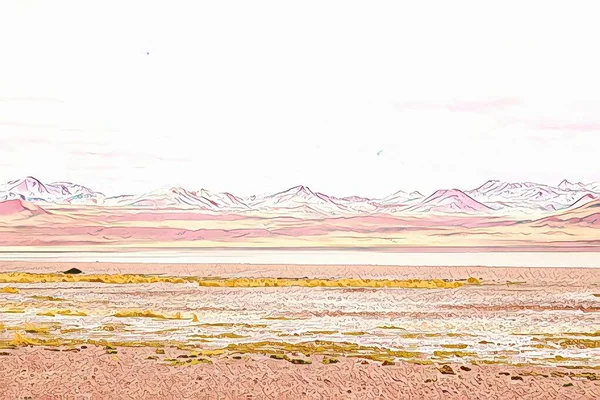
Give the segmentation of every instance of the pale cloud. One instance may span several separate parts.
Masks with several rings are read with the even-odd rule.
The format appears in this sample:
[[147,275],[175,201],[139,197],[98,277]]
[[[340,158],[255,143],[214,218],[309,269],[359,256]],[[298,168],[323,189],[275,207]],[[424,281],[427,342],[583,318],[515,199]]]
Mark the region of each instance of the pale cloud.
[[594,159],[600,144],[600,101],[599,58],[592,50],[600,33],[595,2],[584,7],[563,3],[507,1],[496,7],[484,2],[440,2],[433,6],[420,2],[386,1],[371,3],[345,1],[288,3],[277,1],[237,2],[104,2],[92,4],[75,1],[30,2],[0,4],[0,36],[13,38],[1,42],[0,85],[0,181],[33,174],[44,180],[72,180],[111,194],[138,192],[170,185],[233,191],[242,195],[279,190],[301,183],[334,195],[382,196],[398,189],[432,191],[441,187],[474,188],[487,179],[524,180],[557,183],[564,178],[583,181],[600,180]]

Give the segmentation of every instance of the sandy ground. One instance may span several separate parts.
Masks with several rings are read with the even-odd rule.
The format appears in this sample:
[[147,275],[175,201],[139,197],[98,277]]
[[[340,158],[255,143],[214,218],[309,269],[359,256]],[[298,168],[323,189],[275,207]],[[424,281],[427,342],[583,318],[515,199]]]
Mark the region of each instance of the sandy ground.
[[[521,366],[498,364],[473,365],[467,358],[433,359],[434,365],[420,365],[402,361],[385,367],[379,362],[353,358],[340,358],[339,363],[323,365],[321,356],[312,356],[310,365],[300,365],[252,353],[235,360],[232,353],[212,357],[210,364],[168,365],[167,359],[187,361],[185,351],[167,347],[164,354],[157,354],[154,348],[118,347],[113,355],[104,348],[91,345],[78,349],[34,347],[0,348],[0,399],[174,399],[187,398],[216,399],[368,399],[372,398],[409,399],[600,399],[600,372],[597,365],[596,336],[582,336],[590,348],[564,347],[561,354],[590,357],[589,365],[571,369],[563,366],[569,360],[540,365]],[[324,266],[221,264],[163,264],[44,262],[0,262],[0,271],[59,272],[75,267],[89,273],[118,273],[242,277],[344,277],[418,279],[464,279],[470,276],[480,278],[484,284],[455,290],[355,290],[335,292],[343,301],[325,302],[334,292],[303,289],[200,289],[179,285],[165,289],[161,286],[109,285],[72,287],[48,284],[15,284],[22,292],[2,295],[7,299],[38,294],[65,297],[76,306],[82,301],[106,300],[111,307],[152,306],[168,313],[193,310],[215,303],[215,310],[198,314],[203,323],[211,316],[222,319],[229,315],[237,322],[248,322],[249,315],[269,310],[307,312],[318,322],[314,329],[323,329],[326,320],[333,324],[359,320],[372,325],[404,321],[404,327],[414,327],[412,322],[428,323],[422,331],[447,332],[436,325],[440,322],[466,323],[469,330],[479,323],[486,334],[498,333],[495,343],[511,337],[511,322],[519,332],[523,325],[543,336],[544,332],[593,332],[597,330],[600,287],[600,269],[547,268]],[[10,326],[47,317],[25,314],[2,314],[8,332]],[[399,339],[399,344],[417,340],[419,350],[445,338]],[[280,329],[297,328],[301,321],[261,321]],[[100,318],[91,314],[83,318],[56,317],[51,320],[71,324]],[[555,350],[539,349],[541,357],[553,357]],[[444,374],[439,370],[446,361],[454,374]],[[356,341],[370,337],[346,336],[343,340]],[[139,327],[150,328],[152,324],[144,319]],[[219,307],[235,307],[228,314]],[[175,324],[179,322],[167,320],[160,323]],[[524,339],[517,335],[511,341]]]
[[[401,363],[389,366],[352,359],[341,359],[339,363],[326,365],[315,357],[312,365],[295,365],[285,361],[269,359],[259,355],[253,355],[248,359],[238,360],[223,356],[213,359],[213,363],[181,366],[168,366],[158,360],[149,360],[148,356],[154,355],[154,350],[149,348],[119,349],[116,355],[107,354],[102,348],[92,346],[79,352],[57,352],[40,348],[12,350],[2,350],[0,361],[0,399],[174,399],[188,398],[217,399],[368,399],[375,398],[414,399],[418,398],[451,399],[600,399],[600,381],[567,375],[599,371],[536,367],[518,367],[495,365],[462,365],[470,371],[462,370],[459,365],[450,365],[455,374],[441,374],[438,366]],[[166,357],[174,356],[178,350],[168,348]]]

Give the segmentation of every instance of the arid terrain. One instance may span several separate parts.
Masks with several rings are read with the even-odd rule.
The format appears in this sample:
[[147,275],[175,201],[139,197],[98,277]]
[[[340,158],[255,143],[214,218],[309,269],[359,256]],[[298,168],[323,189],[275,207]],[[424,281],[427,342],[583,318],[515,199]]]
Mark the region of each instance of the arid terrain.
[[374,199],[357,196],[337,197],[314,191],[301,185],[276,193],[239,197],[230,193],[172,187],[141,194],[108,197],[85,186],[66,182],[43,183],[32,176],[0,184],[0,245],[3,251],[25,251],[46,247],[52,250],[89,251],[96,249],[122,251],[133,248],[314,248],[328,249],[385,248],[408,251],[438,251],[442,249],[458,249],[469,252],[495,250],[506,251],[597,251],[600,245],[597,232],[600,225],[600,183],[572,183],[565,180],[556,186],[526,182],[509,183],[491,180],[472,190],[440,189],[428,196],[415,192],[397,191],[384,198]]
[[[116,395],[143,398],[370,398],[381,396],[392,398],[599,398],[600,269],[552,268],[412,267],[293,265],[77,263],[73,262],[0,262],[0,387],[4,388],[3,398],[103,398]],[[81,274],[62,273],[74,268],[81,270]]]
[[4,215],[0,215],[0,233],[3,251],[42,247],[75,251],[98,249],[159,248],[225,248],[245,247],[262,248],[339,248],[384,247],[411,251],[460,248],[474,251],[498,248],[507,251],[529,250],[596,251],[600,246],[598,235],[600,201],[593,201],[576,209],[535,217],[530,216],[458,215],[441,214],[437,215],[380,214],[333,217],[305,216],[301,217],[265,215],[257,213],[222,215],[200,210],[162,209],[158,210],[89,206],[39,206],[19,200],[11,200],[0,204],[4,206]]

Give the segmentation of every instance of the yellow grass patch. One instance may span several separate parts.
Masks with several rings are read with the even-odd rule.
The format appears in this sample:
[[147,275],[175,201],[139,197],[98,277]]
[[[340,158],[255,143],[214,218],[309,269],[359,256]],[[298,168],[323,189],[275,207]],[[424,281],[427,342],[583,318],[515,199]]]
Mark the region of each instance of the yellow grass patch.
[[200,324],[197,326],[206,327],[231,327],[250,328],[265,328],[268,326],[265,324],[259,324],[237,323],[202,323],[204,324]]
[[422,336],[422,334],[416,333],[404,333],[399,335],[400,337],[405,338],[411,339],[418,338]]
[[376,327],[380,329],[397,330],[406,330],[403,328],[398,326],[390,325],[384,325]]
[[86,313],[82,311],[74,311],[69,309],[65,309],[63,310],[58,310],[57,309],[56,314],[66,316],[87,316],[87,313]]
[[7,313],[16,314],[25,313],[25,310],[20,308],[10,308],[12,309],[5,310],[2,312]]
[[468,347],[468,345],[464,344],[441,344],[441,347],[451,349],[464,349]]
[[261,319],[266,320],[291,320],[300,319],[298,318],[289,317],[283,316],[268,316]]
[[234,339],[239,338],[243,338],[247,336],[240,335],[233,333],[222,333],[220,334],[211,335],[203,334],[198,334],[190,335],[190,337],[195,337],[207,339],[217,339],[230,338]]
[[181,315],[178,311],[174,316],[170,317],[164,314],[162,314],[149,310],[124,310],[113,314],[114,317],[123,318],[144,318],[167,319],[181,319]]
[[44,316],[53,317],[57,315],[68,316],[87,316],[88,314],[82,311],[73,310],[67,309],[63,309],[61,310],[47,310],[37,313],[38,316]]
[[62,334],[68,333],[70,333],[81,332],[85,330],[82,328],[65,328],[60,330]]
[[[464,282],[454,281],[446,281],[438,279],[426,280],[413,279],[405,280],[369,279],[354,278],[332,279],[301,279],[279,278],[241,278],[219,279],[205,279],[193,278],[200,286],[219,287],[289,287],[293,286],[306,287],[355,287],[378,288],[457,288],[463,286]],[[475,278],[470,278],[466,281],[470,284],[477,284],[480,282]]]
[[65,301],[65,299],[51,296],[43,296],[33,295],[35,296],[30,296],[30,298],[38,300],[47,301],[59,302],[60,301]]
[[130,274],[76,274],[42,273],[10,272],[12,273],[0,273],[0,283],[48,283],[71,282],[82,282],[116,284],[172,283],[179,284],[194,282],[201,286],[212,287],[289,287],[293,286],[306,287],[353,287],[376,288],[446,288],[450,289],[460,287],[466,284],[473,285],[481,284],[477,278],[471,277],[464,281],[452,281],[437,279],[426,280],[416,279],[401,280],[389,279],[372,279],[352,278],[330,279],[311,279],[303,278],[299,279],[283,278],[227,278],[173,277],[165,276]]
[[346,342],[336,342],[320,340],[315,341],[294,343],[268,341],[249,343],[231,344],[223,349],[230,352],[249,353],[256,353],[268,355],[301,353],[307,357],[314,355],[322,355],[330,357],[341,356],[370,359],[377,361],[384,361],[385,359],[402,358],[419,358],[423,356],[422,353],[403,351],[399,351],[371,346],[365,346],[354,343]]
[[559,346],[563,347],[567,347],[590,348],[600,348],[600,340],[590,339],[582,339],[560,338],[553,338],[549,339],[546,339],[546,341],[554,342],[558,344]]
[[25,323],[22,328],[26,333],[39,334],[49,334],[51,327],[49,326],[40,325],[31,323]]
[[476,354],[471,352],[453,351],[434,351],[434,356],[442,358],[455,357],[466,357],[470,356],[472,357],[476,356]]
[[8,286],[0,288],[0,292],[4,293],[13,294],[19,293],[19,289],[13,287]]
[[14,335],[13,340],[9,342],[10,345],[15,346],[59,346],[68,343],[58,339],[43,339],[27,337],[17,332]]
[[596,337],[600,337],[600,331],[597,331],[593,332],[571,332],[563,333],[563,335],[576,336]]
[[215,349],[209,350],[211,349],[207,349],[205,350],[201,350],[199,354],[203,355],[204,356],[208,356],[210,357],[224,354],[226,350],[222,349]]
[[133,284],[156,283],[185,283],[190,281],[179,277],[150,276],[142,275],[116,274],[93,274],[89,275],[83,274],[74,275],[70,274],[40,273],[11,272],[13,273],[0,273],[0,283],[47,283],[70,282],[87,282],[96,283],[119,284]]
[[55,315],[55,313],[51,311],[45,311],[37,313],[38,316],[43,316],[54,317]]
[[181,360],[175,359],[166,359],[165,361],[171,366],[182,366],[195,365],[203,363],[206,363],[211,364],[212,362],[211,360],[202,358],[192,358],[190,359],[185,359]]

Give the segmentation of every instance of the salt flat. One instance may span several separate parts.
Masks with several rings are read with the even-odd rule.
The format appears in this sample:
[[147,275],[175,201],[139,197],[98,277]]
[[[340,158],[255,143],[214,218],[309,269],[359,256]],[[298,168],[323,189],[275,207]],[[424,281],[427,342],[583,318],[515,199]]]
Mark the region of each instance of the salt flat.
[[31,261],[137,263],[212,264],[216,263],[237,264],[333,265],[370,265],[393,266],[465,266],[558,268],[600,268],[600,252],[453,252],[414,252],[346,250],[341,251],[325,250],[268,250],[254,249],[250,250],[228,249],[219,250],[201,249],[180,249],[174,250],[96,252],[77,252],[73,251],[59,252],[42,251],[38,252],[12,252],[0,253],[0,261]]

